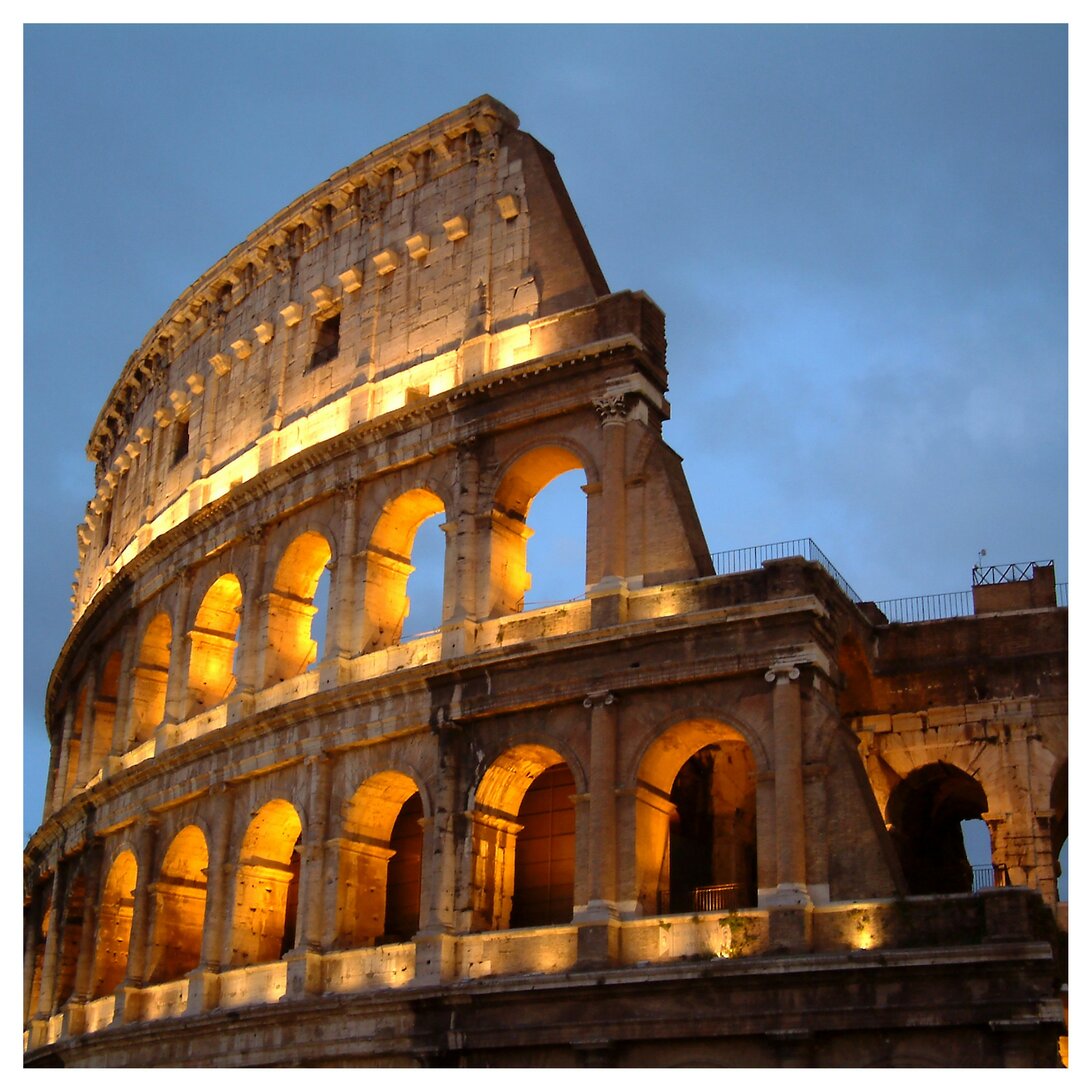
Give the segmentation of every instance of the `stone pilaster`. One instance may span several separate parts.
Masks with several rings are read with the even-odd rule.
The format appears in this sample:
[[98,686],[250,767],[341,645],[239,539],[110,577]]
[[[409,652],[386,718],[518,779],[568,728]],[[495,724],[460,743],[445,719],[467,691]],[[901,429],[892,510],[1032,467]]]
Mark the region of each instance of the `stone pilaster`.
[[159,729],[157,748],[159,752],[169,745],[167,728],[180,723],[187,717],[188,685],[191,656],[190,628],[193,575],[189,570],[180,575],[176,608],[176,622],[172,629],[172,645],[170,649],[169,666],[166,688],[166,699],[164,719]]
[[803,768],[802,707],[798,683],[799,669],[791,663],[781,662],[765,673],[765,680],[773,685],[772,715],[774,770],[776,856],[776,888],[761,890],[761,906],[780,907],[789,906],[802,907],[810,904],[807,884]]
[[618,961],[616,798],[615,785],[617,742],[617,710],[615,696],[608,690],[589,695],[582,703],[590,717],[590,753],[588,809],[588,837],[589,857],[588,902],[585,908],[575,913],[575,921],[578,925],[578,967],[606,967]]

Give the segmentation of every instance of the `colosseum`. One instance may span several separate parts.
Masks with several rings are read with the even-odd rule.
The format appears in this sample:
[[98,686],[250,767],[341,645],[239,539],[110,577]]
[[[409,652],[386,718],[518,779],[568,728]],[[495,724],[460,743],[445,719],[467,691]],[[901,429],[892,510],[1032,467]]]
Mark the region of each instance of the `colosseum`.
[[[45,714],[52,748],[44,819],[24,851],[24,1062],[44,1066],[1050,1066],[1064,1053],[1064,905],[1057,896],[1058,856],[1066,834],[1066,608],[1058,606],[1052,565],[985,571],[960,612],[903,613],[862,601],[809,540],[720,559],[710,554],[678,457],[661,436],[668,408],[664,315],[644,292],[610,292],[550,155],[501,103],[485,96],[358,160],[285,208],[214,265],[171,306],[128,360],[88,440],[98,485],[79,529],[73,627],[51,674]],[[570,470],[582,470],[586,528],[582,599],[528,608],[530,507],[545,485]],[[417,530],[436,515],[445,518],[441,623],[433,633],[403,635]],[[971,867],[960,830],[968,818],[989,826],[991,865]]]

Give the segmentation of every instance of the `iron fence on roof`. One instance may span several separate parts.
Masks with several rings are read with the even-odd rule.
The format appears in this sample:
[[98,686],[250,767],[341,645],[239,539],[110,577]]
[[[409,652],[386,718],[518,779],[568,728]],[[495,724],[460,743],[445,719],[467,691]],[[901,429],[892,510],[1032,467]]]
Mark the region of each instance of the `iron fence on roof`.
[[780,558],[801,557],[820,564],[855,604],[863,601],[811,538],[803,538],[716,552],[711,555],[716,574],[721,575],[758,569],[764,562]]
[[990,585],[1029,581],[1033,579],[1035,568],[1053,567],[1053,560],[1036,560],[1025,563],[1018,563],[1002,564],[988,567],[976,566],[972,568],[972,586]]
[[[812,539],[804,538],[732,549],[711,554],[715,574],[720,575],[756,570],[769,560],[799,556],[820,564],[854,603],[861,604],[862,600]],[[971,590],[959,591],[875,601],[877,607],[891,623],[921,622],[974,616],[974,598]],[[1032,562],[973,568],[973,585],[994,584],[1031,580],[1037,567],[1054,566],[1053,559]],[[1056,601],[1058,606],[1068,607],[1068,582],[1056,584]]]

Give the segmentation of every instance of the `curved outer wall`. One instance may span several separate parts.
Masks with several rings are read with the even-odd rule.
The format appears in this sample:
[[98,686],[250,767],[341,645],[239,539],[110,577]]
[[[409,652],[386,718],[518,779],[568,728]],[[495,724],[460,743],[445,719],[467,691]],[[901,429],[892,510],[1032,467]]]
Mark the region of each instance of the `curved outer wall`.
[[[869,622],[818,565],[795,558],[716,578],[678,458],[660,437],[668,413],[663,315],[643,293],[610,294],[550,156],[500,103],[483,97],[349,166],[281,212],[213,267],[174,304],[128,362],[89,439],[98,487],[80,526],[73,628],[50,679],[46,717],[53,749],[44,821],[26,849],[25,1012],[28,1063],[133,1066],[157,1064],[901,1064],[927,1061],[1043,1064],[1053,1061],[1061,1013],[1044,899],[1051,902],[1064,762],[1064,617],[1052,609],[965,620],[933,641]],[[891,794],[904,777],[945,758],[981,778],[1010,887],[896,907],[910,886],[887,828]],[[580,468],[587,519],[582,601],[527,612],[529,507],[548,481]],[[435,632],[402,641],[416,529],[438,514],[445,516],[442,621]],[[1026,787],[1002,745],[972,757],[970,730],[1001,730],[1033,746]],[[871,985],[890,1009],[844,1020],[837,1004]],[[978,656],[980,695],[963,676]],[[953,731],[953,751],[942,750],[932,731]]]

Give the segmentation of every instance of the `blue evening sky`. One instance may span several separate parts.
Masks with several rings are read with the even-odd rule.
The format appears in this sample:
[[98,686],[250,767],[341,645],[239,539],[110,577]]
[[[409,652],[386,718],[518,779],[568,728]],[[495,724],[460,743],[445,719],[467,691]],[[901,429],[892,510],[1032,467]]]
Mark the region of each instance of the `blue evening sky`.
[[[93,421],[127,358],[176,295],[275,211],[347,163],[485,92],[502,100],[553,154],[612,289],[643,289],[666,311],[672,416],[665,437],[681,455],[712,550],[811,536],[865,599],[965,590],[980,548],[990,563],[1052,558],[1067,581],[1067,29],[1053,26],[507,26],[239,26],[29,26],[25,32],[25,832],[39,824],[48,754],[42,717],[45,683],[70,625],[69,591],[77,555],[75,530],[94,487],[84,449]],[[583,498],[569,480],[563,493],[538,500],[534,599],[564,599],[582,591],[581,538],[572,534]]]

